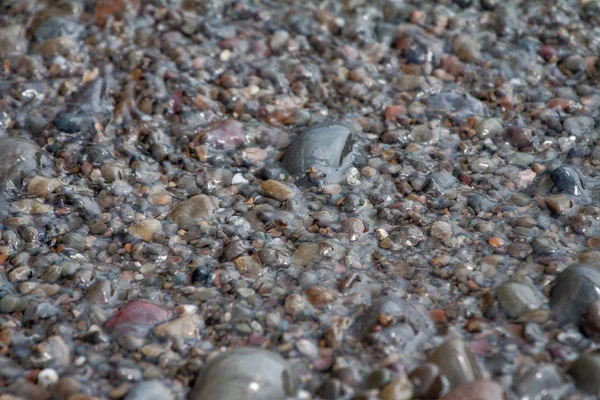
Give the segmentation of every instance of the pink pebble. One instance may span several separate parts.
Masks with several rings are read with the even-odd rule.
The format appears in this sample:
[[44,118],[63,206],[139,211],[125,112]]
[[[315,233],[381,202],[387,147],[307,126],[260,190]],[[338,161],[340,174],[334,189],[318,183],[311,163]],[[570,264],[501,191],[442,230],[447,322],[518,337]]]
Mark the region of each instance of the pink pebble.
[[135,301],[126,305],[122,308],[114,315],[105,322],[104,329],[109,333],[116,335],[122,335],[127,334],[140,337],[145,336],[153,326],[167,321],[171,319],[173,315],[172,311],[145,301]]

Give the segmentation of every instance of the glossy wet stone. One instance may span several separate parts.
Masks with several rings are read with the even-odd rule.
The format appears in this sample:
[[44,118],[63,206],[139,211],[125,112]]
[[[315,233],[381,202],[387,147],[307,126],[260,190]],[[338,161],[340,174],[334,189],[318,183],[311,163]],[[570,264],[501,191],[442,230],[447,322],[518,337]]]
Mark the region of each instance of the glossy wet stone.
[[124,400],[169,400],[176,399],[174,395],[169,389],[169,388],[159,381],[145,381],[138,384],[132,389],[130,390]]
[[171,220],[183,229],[188,229],[193,226],[198,225],[201,221],[210,219],[215,210],[215,200],[208,196],[202,194],[190,198],[178,204],[169,215]]
[[562,192],[570,194],[576,196],[582,196],[585,190],[582,182],[577,172],[574,168],[567,166],[561,166],[552,172],[552,178],[557,189]]
[[550,305],[556,320],[559,324],[572,323],[578,324],[580,320],[590,304],[597,300],[600,295],[600,272],[591,266],[581,265],[574,265],[569,267],[559,274],[553,287],[550,299]]
[[169,320],[173,315],[172,311],[145,301],[134,301],[124,306],[113,316],[105,322],[103,326],[106,331],[116,337],[123,335],[130,335],[144,337],[153,326]]
[[189,396],[190,400],[234,398],[239,398],[269,400],[279,400],[284,399],[288,396],[294,396],[298,389],[298,384],[294,375],[286,361],[276,354],[262,349],[242,348],[223,353],[210,360],[202,369]]
[[412,383],[414,395],[418,397],[431,398],[438,398],[448,385],[447,379],[441,374],[438,365],[431,362],[425,362],[410,372],[408,376]]
[[507,399],[507,395],[501,385],[493,381],[478,381],[476,382],[463,384],[455,388],[440,399],[444,400],[503,400]]
[[485,111],[485,106],[480,101],[465,93],[451,92],[445,92],[431,96],[427,102],[427,107],[430,112],[443,115],[453,116],[459,119],[465,118],[471,116],[483,116]]
[[529,284],[516,282],[503,284],[497,291],[497,296],[502,307],[510,318],[517,318],[529,311],[535,310],[541,307],[545,302],[544,296],[533,286]]
[[332,183],[340,183],[344,178],[344,174],[351,165],[354,152],[356,151],[355,140],[350,129],[342,125],[327,125],[322,127],[312,128],[299,134],[291,145],[286,151],[283,162],[284,166],[293,177],[306,177],[310,180]]
[[600,381],[599,377],[600,367],[600,355],[595,352],[579,356],[568,371],[569,375],[573,378],[577,387],[586,393],[595,396],[600,396]]
[[559,396],[566,391],[566,380],[561,371],[558,367],[550,364],[543,364],[531,367],[519,378],[514,387],[517,394],[522,398],[534,398],[548,396]]
[[474,382],[481,377],[481,371],[473,355],[465,343],[459,339],[454,338],[446,341],[433,352],[430,357],[430,361],[439,366],[441,374],[447,378],[450,385],[453,388],[463,384]]

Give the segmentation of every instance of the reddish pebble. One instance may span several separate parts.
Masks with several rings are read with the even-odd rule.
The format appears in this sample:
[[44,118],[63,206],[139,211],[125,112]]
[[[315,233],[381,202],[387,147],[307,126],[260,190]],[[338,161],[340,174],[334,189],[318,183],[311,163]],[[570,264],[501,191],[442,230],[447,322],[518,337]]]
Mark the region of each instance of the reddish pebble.
[[572,100],[561,98],[554,98],[547,102],[547,107],[553,109],[558,108],[563,110],[567,110],[575,104]]
[[145,301],[135,301],[126,305],[121,309],[104,324],[104,328],[107,332],[117,336],[129,334],[130,335],[140,337],[146,336],[150,329],[156,325],[167,321],[171,319],[173,315],[172,311]]

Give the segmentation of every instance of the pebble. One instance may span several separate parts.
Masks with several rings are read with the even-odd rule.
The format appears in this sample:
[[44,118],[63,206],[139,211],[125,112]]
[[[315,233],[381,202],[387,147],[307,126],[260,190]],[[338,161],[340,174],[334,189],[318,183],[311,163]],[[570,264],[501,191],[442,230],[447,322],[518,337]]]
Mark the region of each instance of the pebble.
[[425,362],[413,370],[408,376],[413,386],[413,390],[415,397],[438,398],[448,385],[446,378],[440,374],[440,368],[435,364],[431,362]]
[[173,400],[177,398],[175,396],[169,388],[159,381],[153,380],[141,382],[129,391],[125,397],[125,400]]
[[268,180],[261,183],[261,188],[264,195],[268,197],[273,198],[279,201],[285,201],[291,199],[294,195],[294,190],[290,187],[279,181],[273,180]]
[[123,307],[114,315],[105,322],[103,326],[106,331],[116,337],[124,335],[131,335],[141,337],[146,336],[152,327],[167,321],[171,319],[173,315],[172,311],[145,301],[135,301],[127,304]]
[[600,273],[594,268],[583,265],[572,265],[567,268],[558,275],[552,290],[550,298],[550,305],[555,319],[559,324],[574,323],[578,323],[581,318],[592,303],[597,300],[600,292]]
[[108,304],[115,300],[115,289],[109,280],[100,280],[88,289],[83,297],[84,300],[90,303],[95,304]]
[[475,382],[463,384],[453,389],[447,394],[440,399],[444,400],[503,400],[507,398],[507,396],[502,386],[495,382],[491,381],[477,381]]
[[229,119],[223,122],[218,123],[200,132],[199,136],[202,142],[220,149],[232,149],[240,146],[246,143],[246,137],[243,125],[239,122],[233,119]]
[[141,239],[148,242],[152,241],[155,234],[161,231],[161,222],[155,219],[144,219],[134,224],[128,228],[129,234],[138,239]]
[[560,396],[565,392],[567,381],[558,367],[550,364],[543,364],[530,367],[517,382],[514,387],[516,392],[520,398],[543,398],[547,396],[551,397],[556,396]]
[[409,400],[413,398],[413,394],[412,385],[406,376],[402,376],[397,378],[385,386],[381,391],[379,397],[383,400]]
[[533,286],[527,283],[513,282],[512,282],[501,285],[496,293],[500,304],[510,318],[516,319],[528,312],[540,308],[545,302],[544,296]]
[[[294,178],[303,177],[308,173],[309,179],[329,183],[339,183],[344,179],[344,175],[351,165],[356,149],[355,140],[351,131],[346,126],[333,124],[310,129],[297,136],[290,147],[286,150],[284,158],[283,165]],[[312,167],[316,172],[309,172]]]
[[598,374],[600,370],[599,366],[600,360],[600,355],[594,352],[594,353],[583,354],[579,356],[568,370],[569,375],[573,378],[577,387],[586,393],[595,396],[600,396],[600,382]]
[[298,383],[295,376],[287,362],[278,355],[262,349],[246,348],[240,348],[222,353],[209,361],[202,369],[189,396],[190,400],[235,399],[277,400],[295,396],[298,390]]
[[35,365],[56,368],[63,368],[69,366],[71,363],[72,358],[70,346],[59,336],[51,336],[34,347],[33,357],[32,360]]
[[560,194],[556,195],[545,196],[546,203],[551,211],[558,215],[565,215],[572,206],[571,200],[565,195]]
[[178,338],[187,339],[196,339],[200,333],[200,330],[202,326],[202,321],[197,315],[186,315],[181,317],[157,326],[153,330],[156,335],[160,337]]
[[210,219],[215,211],[215,206],[216,200],[206,195],[201,194],[192,197],[178,204],[169,215],[170,220],[182,229],[189,229],[194,226],[195,226],[201,221]]
[[51,368],[45,368],[39,372],[37,379],[38,383],[39,384],[45,388],[48,388],[52,386],[59,380],[59,376],[56,370],[55,370]]
[[447,378],[451,388],[456,388],[461,385],[476,382],[481,376],[481,371],[473,355],[465,343],[461,339],[453,338],[447,340],[434,351],[430,357],[430,361],[436,364],[440,368],[440,372]]

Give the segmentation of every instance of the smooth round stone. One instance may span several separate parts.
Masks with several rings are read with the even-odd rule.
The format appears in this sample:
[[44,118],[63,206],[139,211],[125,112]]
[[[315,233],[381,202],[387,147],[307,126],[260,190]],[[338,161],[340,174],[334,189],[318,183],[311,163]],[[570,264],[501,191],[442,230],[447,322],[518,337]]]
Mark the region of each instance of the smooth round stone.
[[541,307],[545,301],[545,297],[533,286],[525,283],[515,282],[511,282],[502,285],[497,292],[497,296],[500,304],[510,318],[517,318],[529,311],[535,310]]
[[169,215],[170,220],[182,229],[188,229],[198,224],[200,221],[209,219],[214,213],[217,200],[205,195],[201,194],[192,197],[178,204]]
[[151,242],[153,238],[155,233],[161,231],[161,222],[155,219],[144,219],[130,226],[128,230],[129,234],[138,239],[141,239],[148,242]]
[[532,399],[557,398],[561,395],[565,388],[566,380],[563,376],[561,371],[556,365],[548,364],[543,364],[531,367],[527,371],[517,382],[514,387],[516,393],[522,398]]
[[365,387],[368,389],[381,389],[390,382],[392,378],[392,372],[388,369],[380,369],[375,371],[374,371],[367,376],[365,382]]
[[438,398],[440,395],[448,385],[446,378],[440,374],[440,369],[436,364],[429,362],[425,362],[413,370],[408,376],[412,383],[415,397],[434,398]]
[[441,398],[441,400],[506,400],[507,396],[502,386],[495,382],[491,381],[478,381],[470,383],[463,384],[455,388],[449,393]]
[[563,123],[563,127],[566,132],[571,135],[578,137],[585,133],[589,130],[594,128],[595,123],[593,118],[589,116],[572,116],[565,119]]
[[114,300],[115,295],[115,291],[110,281],[108,280],[100,280],[88,289],[82,299],[88,302],[95,304],[107,304]]
[[113,316],[106,321],[104,325],[104,329],[115,336],[130,335],[141,337],[146,336],[150,329],[156,325],[167,321],[171,319],[173,315],[172,311],[145,301],[135,301],[126,305],[122,308]]
[[556,188],[561,192],[573,195],[578,197],[584,195],[584,188],[580,177],[576,170],[572,167],[568,166],[561,166],[553,171],[551,175],[554,182]]
[[590,353],[579,356],[568,372],[574,380],[578,389],[594,396],[600,396],[600,353],[594,352],[595,353]]
[[174,400],[175,396],[169,388],[159,381],[153,380],[139,383],[130,391],[125,398],[125,400]]
[[282,400],[296,395],[298,388],[298,383],[290,367],[285,360],[276,354],[262,349],[248,348],[240,348],[223,353],[212,359],[203,367],[189,396],[189,400],[210,400],[233,399],[256,400]]
[[573,323],[577,324],[589,306],[600,297],[600,271],[592,267],[584,265],[574,265],[567,268],[557,276],[551,295],[550,304],[555,320],[560,324]]
[[501,123],[498,119],[494,118],[483,118],[478,121],[475,126],[476,133],[479,138],[482,139],[495,136],[501,132],[503,128]]
[[286,151],[283,162],[284,166],[291,175],[297,178],[303,177],[313,167],[322,173],[321,181],[328,184],[341,182],[344,178],[344,173],[350,168],[355,148],[355,143],[351,130],[342,125],[333,124],[310,129],[297,136],[292,144]]
[[430,357],[430,361],[438,365],[442,374],[447,378],[452,387],[477,381],[481,376],[481,372],[474,357],[466,344],[461,340],[457,338],[453,338],[448,340],[438,347]]
[[388,384],[381,390],[380,395],[380,400],[409,400],[413,398],[413,389],[411,383],[406,376],[400,376]]

